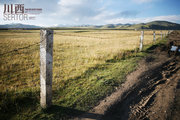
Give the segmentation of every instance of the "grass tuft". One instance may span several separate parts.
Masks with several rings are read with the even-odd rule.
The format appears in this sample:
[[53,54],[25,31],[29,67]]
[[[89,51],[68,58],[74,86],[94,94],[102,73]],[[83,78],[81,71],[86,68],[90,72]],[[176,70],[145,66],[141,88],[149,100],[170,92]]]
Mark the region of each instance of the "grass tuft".
[[[9,119],[53,119],[66,119],[70,117],[84,112],[89,110],[99,103],[99,101],[109,95],[119,87],[125,80],[126,75],[135,70],[138,65],[138,61],[148,54],[154,47],[164,44],[163,42],[152,43],[152,31],[148,31],[145,35],[145,46],[143,52],[138,52],[139,40],[139,31],[134,31],[92,30],[84,31],[68,30],[64,32],[60,31],[55,31],[54,40],[53,85],[53,106],[45,110],[41,109],[39,103],[39,62],[39,46],[36,44],[39,40],[39,31],[33,30],[35,31],[0,31],[0,72],[0,118]],[[17,49],[19,48],[23,48],[30,45],[34,45],[25,49]]]

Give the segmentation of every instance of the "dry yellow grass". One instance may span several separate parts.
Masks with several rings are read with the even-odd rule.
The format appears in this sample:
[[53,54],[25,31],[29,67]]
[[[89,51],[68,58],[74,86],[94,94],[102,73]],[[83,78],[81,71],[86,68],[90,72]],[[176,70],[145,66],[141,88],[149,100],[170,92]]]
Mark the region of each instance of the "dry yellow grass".
[[[85,32],[71,31],[66,32],[62,31],[55,31],[55,37],[54,35],[55,42],[54,47],[55,45],[54,52],[54,62],[55,68],[54,66],[55,71],[60,71],[56,73],[53,74],[55,75],[55,80],[60,80],[56,78],[61,78],[61,80],[66,80],[70,78],[71,77],[79,76],[80,75],[90,67],[95,66],[93,65],[104,63],[106,59],[110,59],[120,53],[126,50],[133,50],[139,47],[140,33],[139,31],[124,31],[103,30],[99,31],[89,31]],[[146,31],[145,33],[145,37],[144,44],[149,44],[153,42],[153,38],[152,31]],[[55,67],[58,66],[60,67]]]
[[[54,47],[53,78],[53,88],[57,89],[63,85],[66,80],[79,76],[85,72],[89,68],[94,66],[98,64],[104,64],[105,60],[110,59],[126,50],[133,50],[139,47],[140,31],[130,31],[108,30],[56,30],[54,36]],[[27,31],[29,30],[19,30],[17,31],[0,31],[0,72],[0,90],[3,91],[34,89],[39,89],[39,44],[37,44],[40,40],[39,30]],[[149,44],[153,42],[153,38],[152,31],[145,31],[145,35],[144,44]],[[22,49],[17,48],[29,47]],[[157,37],[161,37],[158,34]]]
[[[125,81],[125,76],[137,67],[137,61],[146,55],[146,52],[136,53],[129,52],[126,50],[134,50],[136,51],[139,46],[140,36],[141,31],[131,31],[109,30],[58,30],[54,32],[53,79],[53,104],[55,105],[50,114],[39,109],[40,71],[40,45],[39,47],[40,37],[40,30],[18,30],[14,31],[10,30],[1,30],[0,33],[0,106],[0,117],[10,119],[60,119],[65,117],[77,110],[80,111],[86,111],[93,107],[102,98],[109,94]],[[153,41],[152,31],[145,31],[144,44],[151,44]],[[130,55],[132,57],[124,57]]]

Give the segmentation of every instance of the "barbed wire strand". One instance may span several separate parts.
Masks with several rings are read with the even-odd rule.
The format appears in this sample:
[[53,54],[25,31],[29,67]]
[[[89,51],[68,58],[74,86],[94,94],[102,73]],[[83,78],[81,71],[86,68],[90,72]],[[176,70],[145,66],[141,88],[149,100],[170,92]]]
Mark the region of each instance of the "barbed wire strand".
[[0,54],[0,57],[10,53],[17,52],[20,50],[27,49],[40,44],[40,43],[44,41],[44,40],[41,41],[36,43],[23,47],[12,50],[7,52],[3,53]]

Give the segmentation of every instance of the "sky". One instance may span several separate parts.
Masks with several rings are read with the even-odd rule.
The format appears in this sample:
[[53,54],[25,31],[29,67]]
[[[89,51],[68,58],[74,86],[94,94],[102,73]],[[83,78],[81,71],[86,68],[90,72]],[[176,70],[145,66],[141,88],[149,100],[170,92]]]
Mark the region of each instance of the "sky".
[[[18,23],[35,25],[42,26],[47,26],[70,25],[96,25],[113,24],[117,24],[121,23],[125,24],[128,23],[135,24],[140,23],[144,23],[157,20],[169,21],[171,22],[180,23],[180,0],[0,0],[0,24]],[[28,20],[24,21],[16,20],[11,20],[7,21],[3,20],[4,4],[24,4],[24,8],[42,8],[42,13],[36,16],[36,20]]]

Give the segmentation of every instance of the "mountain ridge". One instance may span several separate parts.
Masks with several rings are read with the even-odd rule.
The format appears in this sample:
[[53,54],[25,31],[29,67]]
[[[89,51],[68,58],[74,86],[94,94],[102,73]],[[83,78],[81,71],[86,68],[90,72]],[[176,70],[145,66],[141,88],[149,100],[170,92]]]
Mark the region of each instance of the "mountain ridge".
[[11,23],[13,24],[8,24],[0,25],[0,28],[8,28],[6,29],[13,28],[42,28],[39,26],[26,24],[16,23]]
[[[142,29],[148,29],[165,30],[180,30],[180,24],[167,21],[153,21],[151,22],[146,23],[132,24],[128,23],[124,24],[120,23],[116,24],[97,25],[76,25],[72,26],[74,25],[68,26],[70,25],[65,26],[65,25],[63,26],[59,25],[55,27],[44,27],[46,28],[53,28],[51,29],[56,28],[54,29],[63,28],[81,28],[98,29],[133,29],[137,30]],[[43,28],[43,27],[34,25],[22,24],[18,23],[14,24],[15,23],[11,24],[8,24],[0,25],[0,28],[3,29],[19,28],[28,29],[39,28]]]

